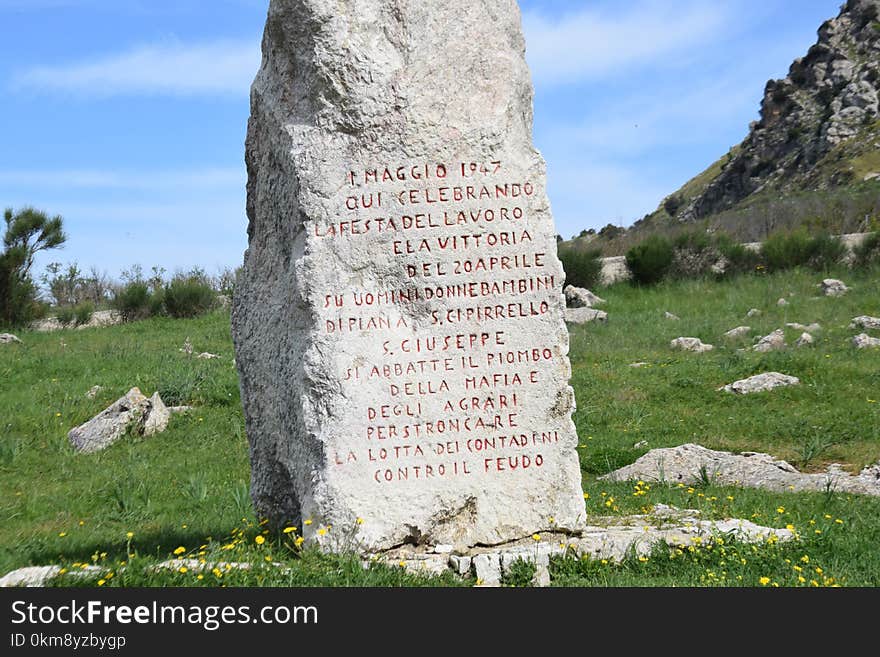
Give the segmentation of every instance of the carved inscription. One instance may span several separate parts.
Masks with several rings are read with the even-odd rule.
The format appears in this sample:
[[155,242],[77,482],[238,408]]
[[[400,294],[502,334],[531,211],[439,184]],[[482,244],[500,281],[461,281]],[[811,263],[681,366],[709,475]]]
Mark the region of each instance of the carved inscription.
[[[503,160],[483,162],[439,162],[363,166],[341,173],[335,216],[310,222],[311,240],[352,253],[368,248],[374,259],[386,259],[390,273],[386,280],[371,280],[361,285],[345,282],[323,293],[320,321],[323,333],[363,341],[363,348],[339,356],[341,385],[368,392],[369,404],[345,410],[355,420],[356,434],[345,448],[332,454],[333,467],[350,470],[351,476],[368,477],[377,488],[396,481],[415,486],[434,478],[501,477],[542,469],[547,461],[546,447],[560,441],[560,426],[536,426],[532,406],[547,395],[548,374],[563,366],[564,357],[551,332],[539,330],[544,317],[553,311],[562,281],[550,261],[547,231],[539,229],[529,209],[540,191],[532,181],[506,169]],[[521,343],[525,335],[544,335],[545,342]]]

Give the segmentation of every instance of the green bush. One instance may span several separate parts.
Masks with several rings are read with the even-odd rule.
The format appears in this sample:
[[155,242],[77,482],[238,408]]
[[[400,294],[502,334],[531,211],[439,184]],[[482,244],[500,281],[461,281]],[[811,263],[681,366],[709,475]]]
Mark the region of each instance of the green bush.
[[73,310],[75,317],[75,322],[77,326],[84,325],[90,321],[93,315],[95,308],[93,303],[89,301],[84,301],[74,307]]
[[761,263],[760,252],[747,248],[741,244],[736,242],[727,235],[721,234],[716,237],[716,246],[719,251],[726,260],[727,264],[725,274],[729,276],[732,275],[754,272]]
[[626,264],[634,282],[643,285],[652,285],[661,281],[667,274],[672,266],[674,255],[673,245],[668,238],[657,235],[653,235],[629,250],[626,254]]
[[591,289],[595,287],[600,283],[602,270],[601,250],[595,249],[564,248],[559,250],[559,255],[566,277],[566,283],[573,286]]
[[855,257],[854,266],[864,268],[880,265],[880,232],[874,232],[866,237],[864,241],[853,249]]
[[57,320],[64,326],[69,326],[73,324],[76,318],[76,315],[73,306],[66,305],[68,306],[63,306],[57,309],[56,316]]
[[132,280],[117,291],[111,305],[121,314],[123,321],[132,321],[148,317],[153,314],[152,297],[147,284],[140,280]]
[[210,283],[204,275],[198,272],[194,272],[189,274],[176,276],[166,285],[164,293],[164,306],[169,315],[176,318],[184,318],[195,317],[208,311],[215,305],[216,295]]
[[810,236],[806,230],[798,230],[793,232],[783,233],[777,233],[768,237],[761,249],[761,259],[769,271],[780,271],[797,267],[808,267],[817,271],[825,271],[838,264],[841,260],[845,252],[845,248],[840,240],[826,233]]

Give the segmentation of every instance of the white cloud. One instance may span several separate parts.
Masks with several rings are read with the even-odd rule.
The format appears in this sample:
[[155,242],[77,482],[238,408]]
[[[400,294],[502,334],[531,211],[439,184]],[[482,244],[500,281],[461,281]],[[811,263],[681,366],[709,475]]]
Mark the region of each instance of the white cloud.
[[174,96],[215,95],[246,96],[260,63],[260,47],[259,42],[225,40],[199,44],[162,43],[142,46],[123,52],[65,65],[36,67],[22,72],[13,78],[13,88],[103,97],[126,95],[170,95]]
[[637,65],[650,64],[657,58],[685,52],[713,39],[725,26],[729,10],[716,3],[672,3],[655,0],[643,0],[632,3],[625,9],[618,3],[613,3],[613,10],[585,9],[552,20],[534,11],[524,12],[523,19],[527,45],[527,56],[537,85],[565,84],[611,76]]

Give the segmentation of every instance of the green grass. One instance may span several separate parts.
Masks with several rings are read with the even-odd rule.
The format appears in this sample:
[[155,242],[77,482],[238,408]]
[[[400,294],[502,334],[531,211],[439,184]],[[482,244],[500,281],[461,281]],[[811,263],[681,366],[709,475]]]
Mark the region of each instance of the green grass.
[[[769,585],[880,585],[880,500],[835,494],[771,493],[753,490],[654,486],[638,496],[631,483],[598,482],[598,476],[635,460],[648,449],[633,446],[645,439],[651,448],[695,442],[717,449],[765,451],[814,471],[836,461],[853,471],[880,458],[880,351],[856,352],[850,345],[852,316],[880,313],[877,273],[838,273],[854,290],[841,299],[817,298],[819,274],[789,271],[773,276],[749,276],[727,282],[677,281],[645,291],[622,285],[604,290],[610,322],[571,330],[571,357],[578,408],[576,415],[588,511],[599,516],[640,513],[658,501],[702,510],[707,518],[740,517],[774,527],[794,526],[802,538],[793,544],[747,546],[725,543],[656,551],[646,562],[633,557],[620,564],[566,558],[553,561],[553,583],[568,586],[760,586],[765,576]],[[87,580],[63,577],[60,585],[151,586],[273,585],[380,586],[457,585],[458,578],[417,578],[396,567],[374,565],[366,570],[355,557],[326,555],[295,545],[296,534],[265,536],[249,505],[247,444],[234,367],[228,314],[215,313],[193,320],[154,319],[105,329],[19,334],[25,344],[0,347],[0,573],[27,565],[95,563],[103,571]],[[174,417],[167,431],[148,439],[129,437],[96,456],[75,455],[66,438],[67,430],[93,416],[136,384],[148,395],[158,389],[168,404],[195,404],[194,412]],[[739,324],[751,325],[757,337],[790,322],[817,322],[824,326],[814,347],[773,354],[737,353],[748,341],[726,345],[720,335]],[[804,385],[752,397],[736,397],[715,391],[721,385],[769,369],[801,377]],[[251,570],[194,571],[154,570],[151,566],[172,556],[180,546],[188,558],[252,563]],[[716,345],[713,353],[697,355],[670,352],[668,341],[685,334]],[[188,336],[197,350],[220,354],[222,359],[196,362],[178,351]],[[520,585],[530,580],[527,567],[507,580]],[[96,383],[105,388],[95,401],[84,395]],[[764,310],[760,318],[744,319],[752,306]],[[682,318],[678,323],[662,319],[666,309]],[[792,292],[789,306],[778,308],[777,299]],[[629,368],[636,360],[650,363],[645,369]],[[791,344],[799,333],[787,332]]]

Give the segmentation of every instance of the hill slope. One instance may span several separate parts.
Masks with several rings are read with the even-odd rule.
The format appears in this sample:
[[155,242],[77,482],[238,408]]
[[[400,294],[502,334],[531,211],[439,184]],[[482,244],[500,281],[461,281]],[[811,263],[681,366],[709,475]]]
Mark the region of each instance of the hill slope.
[[826,221],[824,228],[849,233],[861,228],[866,215],[880,215],[880,23],[880,0],[848,0],[837,17],[825,22],[818,31],[819,38],[804,57],[794,61],[786,78],[767,82],[759,119],[752,124],[746,140],[666,199],[655,213],[636,223],[633,233],[650,232],[665,227],[707,220],[708,227],[721,228],[745,240],[762,239],[770,230],[811,221]]

